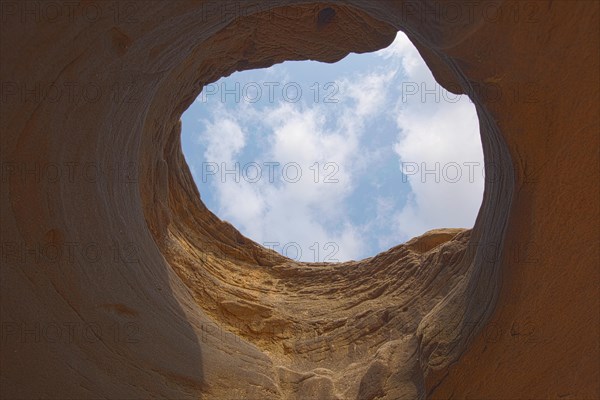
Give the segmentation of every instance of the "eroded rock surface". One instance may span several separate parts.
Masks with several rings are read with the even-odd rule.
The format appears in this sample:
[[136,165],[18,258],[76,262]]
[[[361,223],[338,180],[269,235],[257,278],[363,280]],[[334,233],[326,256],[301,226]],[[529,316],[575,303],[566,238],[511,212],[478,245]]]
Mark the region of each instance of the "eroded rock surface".
[[[598,195],[599,3],[578,1],[453,3],[398,1],[183,1],[51,3],[61,11],[57,17],[45,2],[2,2],[1,48],[2,105],[2,300],[1,398],[187,398],[226,399],[599,398]],[[238,70],[265,67],[281,61],[312,59],[334,63],[350,52],[373,51],[387,46],[402,29],[417,46],[439,82],[452,92],[469,94],[477,108],[486,163],[493,166],[493,179],[487,179],[482,207],[473,230],[435,230],[366,260],[335,264],[295,263],[257,245],[209,212],[202,203],[180,149],[180,115],[207,84]]]

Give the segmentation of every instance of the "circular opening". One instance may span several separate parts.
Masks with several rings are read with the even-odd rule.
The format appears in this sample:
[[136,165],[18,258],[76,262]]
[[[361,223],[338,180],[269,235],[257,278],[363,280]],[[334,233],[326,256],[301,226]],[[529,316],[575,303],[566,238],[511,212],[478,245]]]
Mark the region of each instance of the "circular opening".
[[293,259],[309,262],[334,262],[369,257],[434,228],[472,226],[481,204],[484,184],[483,155],[475,107],[467,97],[450,93],[437,83],[416,49],[405,35],[399,31],[396,39],[388,48],[369,54],[352,54],[334,64],[306,61],[281,63],[270,68],[236,73],[207,86],[182,117],[182,140],[183,150],[204,203],[218,216],[236,226],[244,235]]

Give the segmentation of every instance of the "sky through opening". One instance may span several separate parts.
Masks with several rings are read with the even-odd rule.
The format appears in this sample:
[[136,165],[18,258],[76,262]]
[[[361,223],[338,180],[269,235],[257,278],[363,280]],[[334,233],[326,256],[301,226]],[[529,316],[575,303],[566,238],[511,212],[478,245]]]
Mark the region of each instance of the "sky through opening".
[[484,162],[475,107],[467,97],[454,95],[437,84],[415,47],[401,31],[388,48],[370,54],[351,54],[335,64],[307,61],[282,63],[267,69],[239,72],[208,86],[182,116],[182,144],[184,153],[204,202],[219,218],[229,221],[246,236],[293,259],[311,262],[333,262],[370,257],[434,228],[453,227],[472,228],[481,204],[484,184]]

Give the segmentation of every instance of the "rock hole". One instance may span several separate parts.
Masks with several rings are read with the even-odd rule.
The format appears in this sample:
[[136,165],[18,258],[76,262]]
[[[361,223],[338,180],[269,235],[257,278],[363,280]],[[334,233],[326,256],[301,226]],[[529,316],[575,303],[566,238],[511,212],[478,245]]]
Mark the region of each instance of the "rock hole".
[[[266,69],[243,71],[205,86],[200,96],[182,116],[182,142],[184,153],[204,202],[210,210],[239,229],[245,236],[292,259],[308,262],[340,262],[372,256],[435,228],[467,228],[472,227],[481,204],[484,184],[483,155],[475,107],[466,96],[453,95],[437,83],[416,49],[402,32],[388,48],[369,54],[351,54],[335,64],[308,61],[286,62]],[[438,238],[453,237],[458,231],[440,230],[417,242],[438,244]],[[333,10],[323,9],[322,20],[331,20]]]
[[317,25],[318,29],[321,29],[332,22],[336,14],[336,12],[333,8],[329,7],[323,9],[318,13],[317,20]]

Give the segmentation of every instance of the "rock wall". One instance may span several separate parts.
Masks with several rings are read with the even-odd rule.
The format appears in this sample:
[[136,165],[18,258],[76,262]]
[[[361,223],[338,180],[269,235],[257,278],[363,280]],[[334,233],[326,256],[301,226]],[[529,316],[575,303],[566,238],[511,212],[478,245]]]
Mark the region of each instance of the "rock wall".
[[[599,396],[599,192],[598,187],[599,5],[587,1],[509,2],[294,1],[186,2],[2,2],[1,49],[2,268],[1,293],[2,342],[0,379],[2,398],[221,398],[225,399],[390,398],[595,398]],[[408,33],[441,84],[453,92],[469,94],[477,108],[488,174],[482,207],[473,230],[434,230],[370,259],[339,264],[308,264],[293,262],[255,244],[205,209],[180,149],[180,115],[207,84],[238,70],[265,67],[286,60],[314,59],[333,63],[351,52],[371,52],[390,44],[398,30]]]

